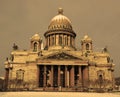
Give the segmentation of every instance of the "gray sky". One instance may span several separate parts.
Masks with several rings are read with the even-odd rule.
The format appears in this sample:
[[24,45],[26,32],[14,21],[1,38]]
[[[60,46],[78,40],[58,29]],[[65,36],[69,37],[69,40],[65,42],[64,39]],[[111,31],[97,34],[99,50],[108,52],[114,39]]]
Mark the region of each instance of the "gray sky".
[[84,35],[87,34],[93,39],[94,50],[97,51],[101,51],[103,47],[107,46],[111,56],[114,61],[116,65],[115,70],[115,76],[120,76],[120,54],[119,56],[120,45],[119,40],[120,42],[120,0],[0,0],[0,76],[4,76],[4,62],[7,56],[9,56],[10,52],[11,52],[13,43],[15,43],[20,46],[18,47],[21,49],[29,49],[30,45],[30,37],[36,33],[37,32],[44,38],[43,33],[48,30],[47,29],[50,21],[57,13],[58,8],[61,7],[64,9],[64,15],[68,17],[72,22],[72,24],[73,28],[77,35],[76,40],[76,45],[79,50],[80,48],[80,42]]

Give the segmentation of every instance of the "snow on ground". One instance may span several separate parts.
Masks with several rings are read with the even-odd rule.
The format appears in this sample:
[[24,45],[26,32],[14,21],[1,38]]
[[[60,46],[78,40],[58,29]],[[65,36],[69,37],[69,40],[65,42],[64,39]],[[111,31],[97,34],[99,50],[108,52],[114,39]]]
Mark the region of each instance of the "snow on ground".
[[76,92],[0,92],[0,97],[120,97],[120,93],[90,93]]

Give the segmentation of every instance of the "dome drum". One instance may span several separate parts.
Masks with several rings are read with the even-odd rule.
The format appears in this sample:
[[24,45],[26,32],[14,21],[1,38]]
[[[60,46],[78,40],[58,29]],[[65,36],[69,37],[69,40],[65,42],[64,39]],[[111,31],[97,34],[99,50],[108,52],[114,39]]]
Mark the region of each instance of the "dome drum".
[[71,35],[72,37],[76,37],[76,33],[72,32],[74,33],[69,32],[71,31],[61,30],[56,31],[58,30],[51,31],[53,30],[49,31],[48,31],[43,35],[46,37],[53,34],[62,34]]

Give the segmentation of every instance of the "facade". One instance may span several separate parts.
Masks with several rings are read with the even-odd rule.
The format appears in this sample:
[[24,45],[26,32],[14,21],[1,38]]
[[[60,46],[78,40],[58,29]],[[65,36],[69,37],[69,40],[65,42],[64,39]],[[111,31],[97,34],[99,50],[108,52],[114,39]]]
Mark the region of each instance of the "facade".
[[47,90],[56,91],[88,91],[101,89],[106,91],[108,90],[112,90],[114,86],[114,78],[113,74],[114,70],[114,65],[107,50],[107,48],[105,48],[100,52],[96,52],[94,51],[92,39],[87,35],[85,35],[81,41],[81,49],[79,50],[76,49],[75,44],[76,33],[73,30],[71,22],[67,17],[63,15],[63,10],[61,7],[58,11],[58,15],[55,16],[51,21],[46,32],[44,34],[45,39],[46,43],[44,48],[42,39],[37,32],[31,39],[30,42],[30,49],[28,50],[19,50],[18,46],[14,44],[13,49],[11,53],[11,57],[5,61],[5,67],[6,73],[5,78],[6,88],[9,90],[19,89],[24,90],[24,89],[33,90],[40,90],[49,91]]

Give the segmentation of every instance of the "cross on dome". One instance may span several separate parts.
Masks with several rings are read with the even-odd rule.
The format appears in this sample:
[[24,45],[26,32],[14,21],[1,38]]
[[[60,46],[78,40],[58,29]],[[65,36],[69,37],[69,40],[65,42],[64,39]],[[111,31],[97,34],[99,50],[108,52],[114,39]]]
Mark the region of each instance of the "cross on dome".
[[63,14],[63,9],[61,8],[58,9],[58,14]]

